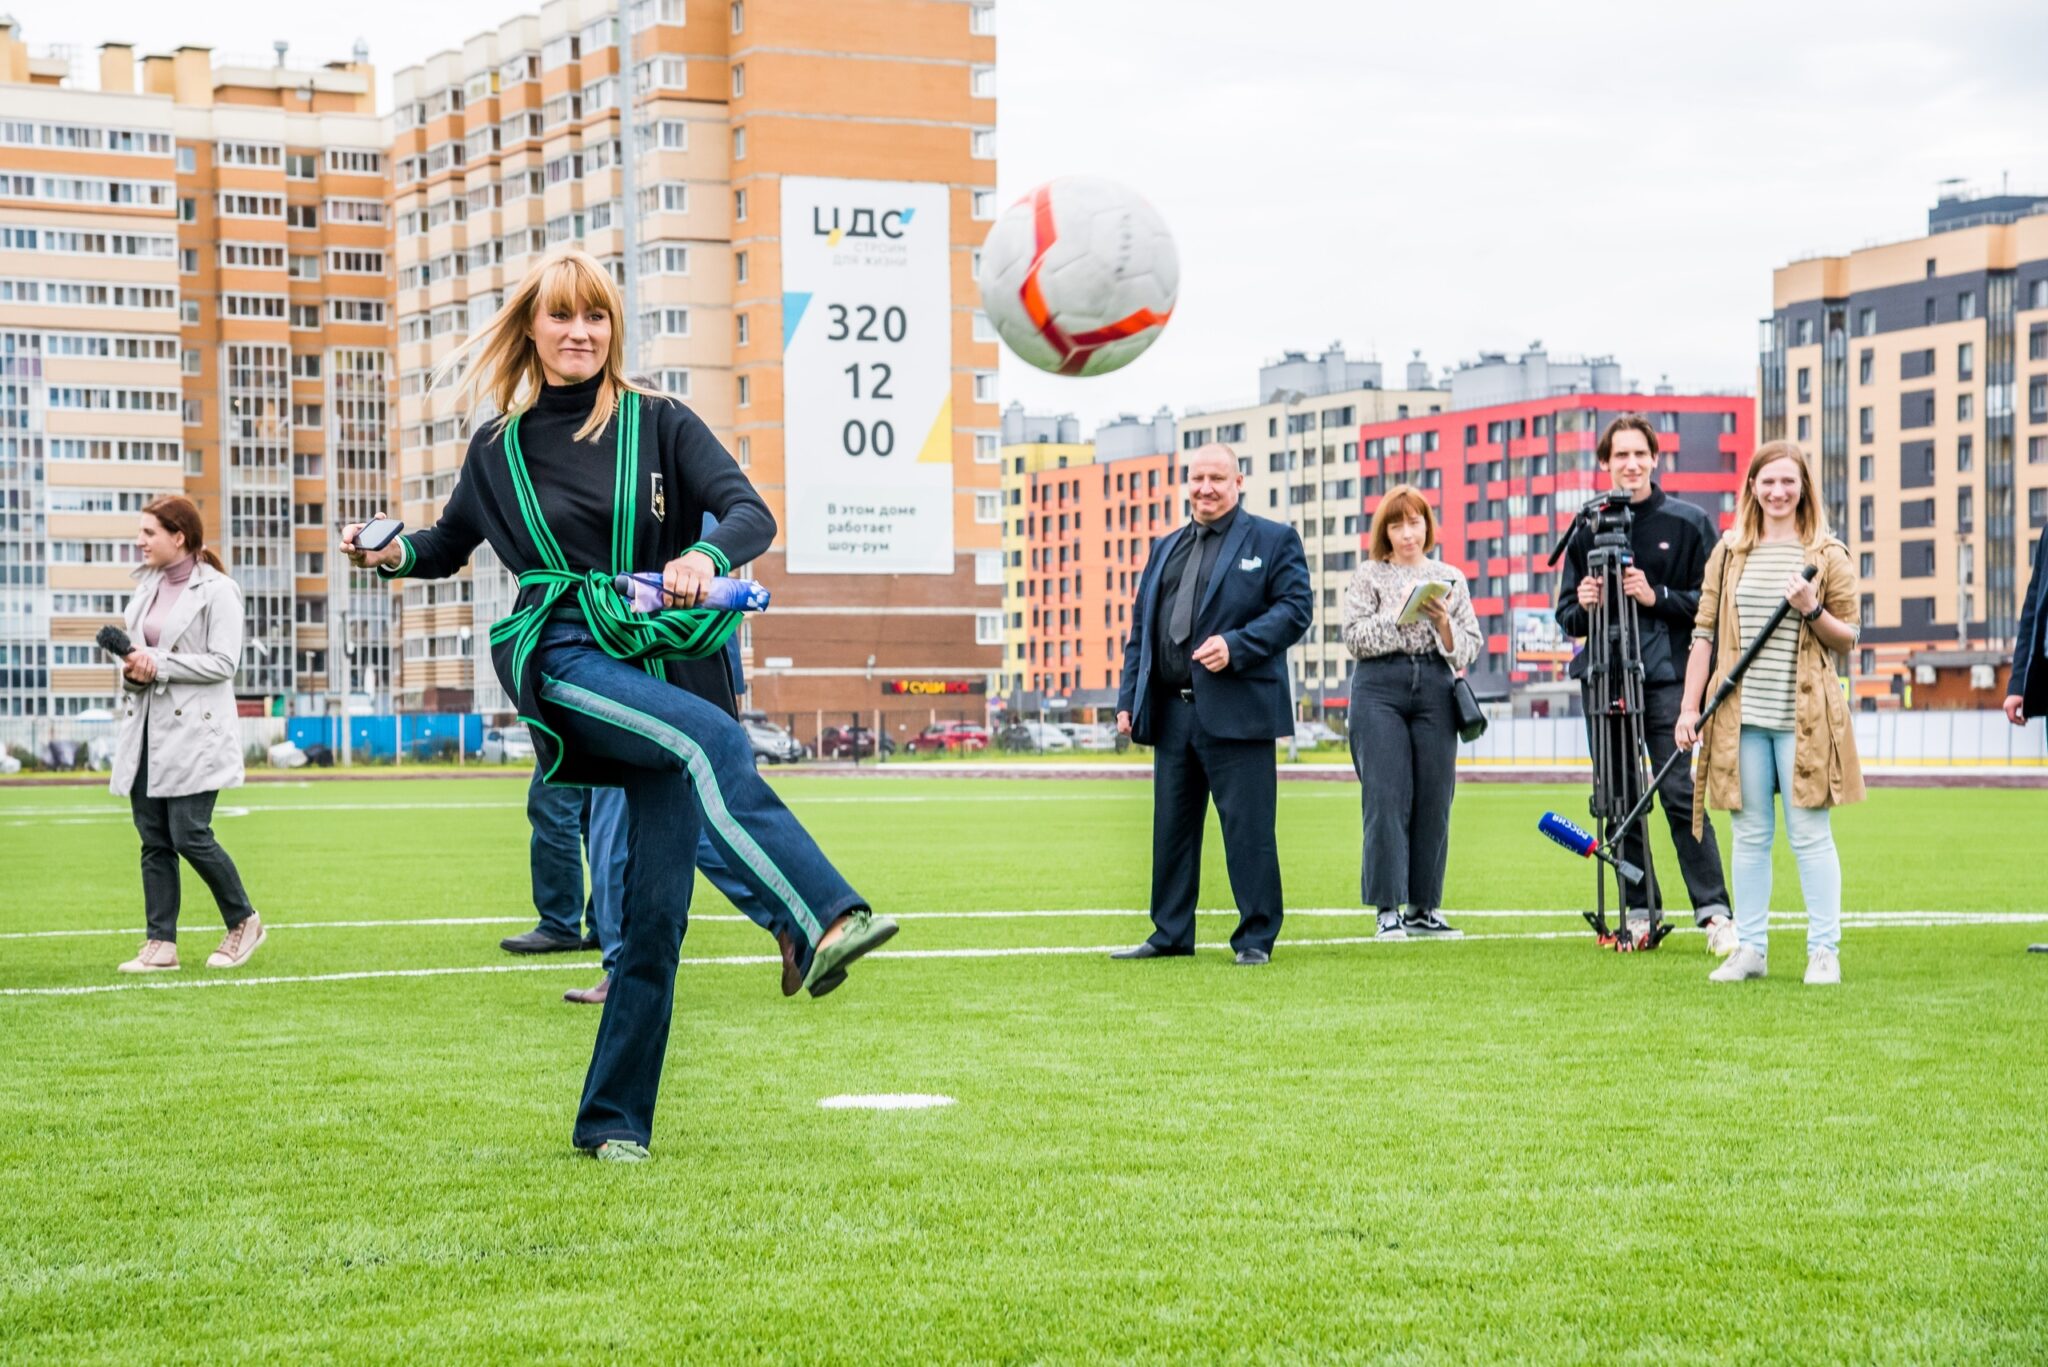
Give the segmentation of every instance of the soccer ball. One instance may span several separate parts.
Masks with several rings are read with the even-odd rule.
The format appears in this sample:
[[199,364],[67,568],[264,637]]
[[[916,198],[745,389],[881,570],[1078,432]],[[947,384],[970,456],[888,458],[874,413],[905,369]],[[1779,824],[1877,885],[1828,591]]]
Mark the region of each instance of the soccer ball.
[[1113,372],[1137,358],[1158,338],[1172,314],[1178,291],[1178,262],[1173,240],[1161,217],[1141,197],[1117,182],[1091,177],[1062,177],[1036,188],[1000,216],[984,243],[978,281],[984,311],[1012,353],[1043,370],[1064,375],[1087,376]]

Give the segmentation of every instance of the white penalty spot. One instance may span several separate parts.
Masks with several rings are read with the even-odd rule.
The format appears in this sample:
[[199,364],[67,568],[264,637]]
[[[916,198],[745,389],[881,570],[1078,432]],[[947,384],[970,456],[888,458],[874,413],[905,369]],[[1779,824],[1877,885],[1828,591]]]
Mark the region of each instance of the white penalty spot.
[[824,1109],[912,1110],[943,1107],[955,1104],[954,1097],[936,1094],[846,1094],[821,1099],[818,1105]]

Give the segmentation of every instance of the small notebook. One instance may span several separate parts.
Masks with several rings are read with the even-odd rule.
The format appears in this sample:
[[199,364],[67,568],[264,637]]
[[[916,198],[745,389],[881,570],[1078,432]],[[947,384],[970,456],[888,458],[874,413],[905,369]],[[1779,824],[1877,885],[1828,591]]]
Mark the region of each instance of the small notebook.
[[1428,579],[1417,583],[1409,595],[1403,608],[1397,618],[1397,625],[1409,625],[1425,620],[1424,606],[1448,593],[1450,585],[1444,581]]

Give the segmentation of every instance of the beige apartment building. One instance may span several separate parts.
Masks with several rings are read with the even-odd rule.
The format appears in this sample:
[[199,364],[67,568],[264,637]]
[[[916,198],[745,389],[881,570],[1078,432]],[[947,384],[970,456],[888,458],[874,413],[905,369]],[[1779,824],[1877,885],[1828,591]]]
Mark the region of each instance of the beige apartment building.
[[99,626],[118,618],[130,587],[136,512],[158,493],[183,490],[198,500],[213,543],[248,599],[248,637],[237,688],[250,705],[324,711],[330,691],[350,686],[329,665],[353,656],[357,688],[389,676],[390,597],[378,584],[333,562],[332,526],[387,497],[388,284],[382,127],[373,112],[373,74],[363,57],[323,67],[216,65],[204,47],[141,58],[121,44],[99,49],[97,90],[75,83],[70,58],[33,56],[12,25],[0,30],[0,346],[0,512],[0,715],[66,715],[114,705],[116,675],[90,641]]
[[1431,385],[1427,368],[1418,358],[1405,364],[1405,388],[1383,389],[1380,363],[1349,359],[1335,343],[1317,357],[1293,351],[1259,370],[1259,402],[1220,408],[1192,407],[1178,422],[1181,453],[1213,441],[1231,445],[1247,478],[1242,503],[1253,513],[1292,525],[1302,537],[1315,588],[1315,621],[1290,657],[1296,698],[1314,705],[1330,698],[1348,699],[1349,659],[1341,640],[1342,598],[1356,565],[1364,529],[1358,428],[1363,425],[1442,413],[1452,405],[1449,391]]
[[[1001,666],[1001,524],[993,335],[977,313],[973,256],[995,212],[993,4],[914,0],[554,0],[397,75],[390,149],[396,252],[396,446],[401,514],[410,526],[431,523],[455,483],[474,416],[431,377],[549,248],[578,241],[626,280],[630,232],[636,296],[630,300],[634,370],[692,406],[747,471],[778,517],[778,541],[748,572],[771,586],[775,606],[742,636],[753,705],[784,714],[873,710],[879,675],[990,679]],[[493,710],[506,705],[476,645],[510,605],[511,584],[485,550],[471,575],[403,587],[402,706]],[[910,466],[931,554],[913,567],[885,556],[858,564],[804,499],[833,481],[897,480]],[[933,288],[897,309],[890,300],[793,281],[902,244]],[[905,348],[899,355],[853,349],[867,333]],[[828,410],[835,421],[798,441],[787,432]],[[929,401],[900,415],[886,404],[914,390]],[[928,197],[921,221],[907,206]]]
[[1026,510],[1034,474],[1094,463],[1095,443],[1081,441],[1079,421],[1071,414],[1043,415],[1027,414],[1021,404],[1011,403],[1001,416],[1001,498],[1002,524],[1000,558],[1003,587],[1004,632],[1001,691],[1012,697],[1028,687],[1027,653],[1032,634],[1027,583],[1030,572],[1026,560],[1032,512]]
[[1853,690],[1866,708],[1901,705],[1910,695],[1922,652],[1962,650],[1943,662],[1978,660],[1989,667],[2009,652],[2035,546],[2048,518],[2048,196],[1946,197],[1930,212],[1926,237],[1792,263],[1773,272],[1773,314],[1762,323],[1759,439],[1794,438],[1816,460],[1835,532],[1847,542],[1860,570],[1862,640],[1850,663]]

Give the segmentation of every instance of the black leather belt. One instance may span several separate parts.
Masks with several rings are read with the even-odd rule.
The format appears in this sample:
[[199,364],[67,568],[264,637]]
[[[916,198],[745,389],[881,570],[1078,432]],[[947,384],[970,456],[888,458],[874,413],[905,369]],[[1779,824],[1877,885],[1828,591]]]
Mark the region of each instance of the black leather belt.
[[1192,687],[1177,690],[1178,696],[1182,701],[1190,703],[1194,702],[1195,696]]

